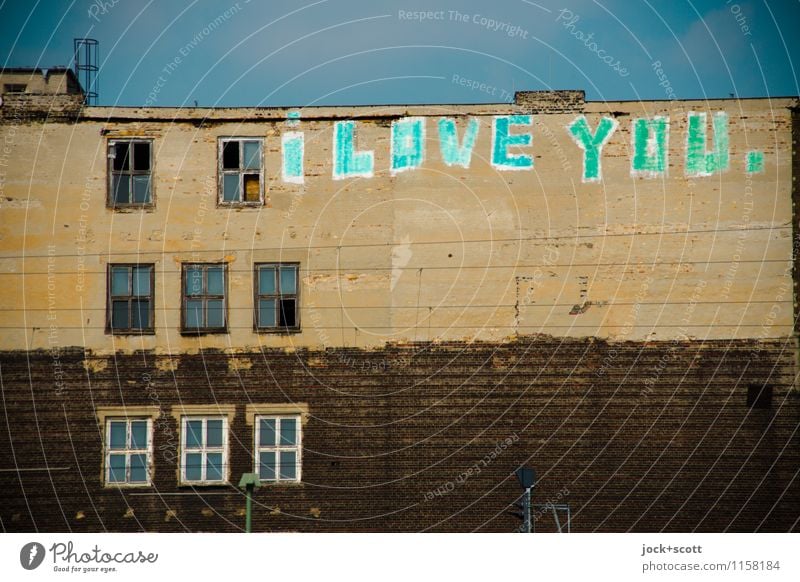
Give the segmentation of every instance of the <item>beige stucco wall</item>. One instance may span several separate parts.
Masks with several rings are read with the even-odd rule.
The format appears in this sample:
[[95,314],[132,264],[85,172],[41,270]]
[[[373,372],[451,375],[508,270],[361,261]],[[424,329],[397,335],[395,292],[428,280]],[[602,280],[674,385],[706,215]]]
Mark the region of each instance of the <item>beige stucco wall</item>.
[[[498,171],[489,164],[492,116],[523,111],[514,105],[307,109],[299,126],[289,126],[281,109],[86,109],[78,124],[6,121],[0,128],[4,145],[0,207],[0,350],[82,346],[101,352],[142,349],[173,353],[212,347],[235,350],[260,346],[376,346],[388,341],[463,339],[500,340],[518,334],[643,339],[783,337],[792,334],[791,223],[791,99],[698,102],[586,103],[585,112],[593,129],[602,115],[613,115],[620,125],[603,150],[601,183],[582,183],[582,152],[564,129],[578,113],[534,115],[532,153],[536,162],[533,171]],[[112,336],[105,334],[106,264],[139,261],[156,263],[156,335]],[[192,337],[180,335],[180,262],[197,260],[229,262],[229,334]],[[106,207],[106,141],[123,135],[155,139],[155,209],[117,213]],[[302,267],[301,333],[290,335],[255,334],[252,329],[253,261],[299,261]],[[264,136],[267,190],[265,206],[254,210],[216,207],[217,138],[221,136]],[[689,179],[684,172],[686,112],[729,113],[731,168],[721,175]],[[668,174],[665,179],[631,178],[631,118],[667,114],[671,119]],[[375,151],[375,177],[366,179],[331,180],[332,119],[356,118],[358,148]],[[426,116],[427,146],[423,167],[393,176],[389,174],[390,119],[406,115]],[[441,161],[436,123],[441,115],[477,116],[481,125],[470,168],[448,167]],[[305,131],[305,184],[284,184],[280,172],[280,133],[286,131]],[[765,172],[746,175],[743,156],[751,149],[765,152]]]
[[25,93],[51,94],[73,92],[78,89],[70,83],[67,72],[63,70],[50,71],[47,75],[43,74],[42,69],[30,72],[22,72],[0,71],[0,93],[4,92],[4,88],[6,84],[22,84],[26,86]]

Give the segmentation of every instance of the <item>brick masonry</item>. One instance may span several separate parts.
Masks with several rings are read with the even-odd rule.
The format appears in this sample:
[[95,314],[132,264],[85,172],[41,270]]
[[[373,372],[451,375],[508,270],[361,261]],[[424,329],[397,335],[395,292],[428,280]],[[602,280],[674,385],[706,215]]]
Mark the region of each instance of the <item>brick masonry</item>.
[[[176,481],[177,425],[170,412],[180,404],[237,404],[231,439],[231,479],[251,470],[252,428],[245,425],[244,404],[307,402],[311,417],[304,427],[303,484],[264,487],[256,492],[254,531],[511,531],[518,523],[506,510],[520,492],[511,471],[522,462],[537,468],[540,480],[533,502],[570,503],[573,531],[797,531],[800,512],[798,428],[800,417],[798,393],[792,390],[794,345],[790,340],[624,343],[540,336],[503,343],[455,343],[393,345],[382,349],[273,350],[231,355],[216,350],[170,357],[144,352],[103,357],[77,351],[3,352],[0,357],[4,418],[0,439],[0,516],[3,531],[241,531],[245,498],[232,487],[179,488]],[[162,418],[156,425],[154,487],[124,491],[103,487],[101,438],[93,408],[120,406],[161,406]],[[772,407],[766,411],[746,406],[748,387],[772,386]],[[537,531],[554,531],[550,514],[537,518]]]

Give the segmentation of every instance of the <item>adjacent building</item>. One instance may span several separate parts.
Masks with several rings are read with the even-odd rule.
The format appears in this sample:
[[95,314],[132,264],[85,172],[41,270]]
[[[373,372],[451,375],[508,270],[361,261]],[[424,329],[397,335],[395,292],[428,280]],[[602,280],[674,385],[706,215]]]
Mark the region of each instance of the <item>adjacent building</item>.
[[257,472],[254,531],[514,531],[520,522],[508,512],[521,493],[513,471],[524,464],[537,470],[536,531],[555,531],[570,509],[571,531],[784,531],[796,529],[800,509],[796,317],[798,217],[796,207],[798,98],[691,101],[586,102],[581,91],[520,92],[510,104],[276,108],[196,108],[88,107],[70,71],[2,70],[0,181],[0,360],[4,429],[0,433],[0,523],[5,531],[241,531],[245,521],[241,474]]

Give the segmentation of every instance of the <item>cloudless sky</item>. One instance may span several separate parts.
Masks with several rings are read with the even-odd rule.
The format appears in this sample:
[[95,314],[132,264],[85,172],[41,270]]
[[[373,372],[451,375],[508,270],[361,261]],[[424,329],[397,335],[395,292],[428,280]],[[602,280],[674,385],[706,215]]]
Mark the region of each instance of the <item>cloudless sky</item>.
[[[0,0],[0,57],[3,66],[72,66],[73,37],[97,38],[100,47],[99,100],[100,105],[192,105],[196,100],[200,106],[427,103],[469,103],[510,101],[515,90],[584,89],[589,100],[614,100],[783,96],[799,94],[797,65],[800,61],[800,0],[561,0],[450,0],[160,0]],[[408,15],[416,11],[432,11],[435,18],[422,20]]]

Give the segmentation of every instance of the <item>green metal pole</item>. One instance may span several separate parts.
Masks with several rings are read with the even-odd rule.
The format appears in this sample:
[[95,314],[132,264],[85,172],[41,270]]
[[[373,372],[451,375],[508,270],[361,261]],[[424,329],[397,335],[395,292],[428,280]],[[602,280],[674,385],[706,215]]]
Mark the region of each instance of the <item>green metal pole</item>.
[[246,486],[246,533],[251,533],[252,529],[252,496],[254,488],[254,485],[250,484]]

